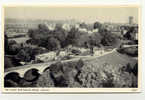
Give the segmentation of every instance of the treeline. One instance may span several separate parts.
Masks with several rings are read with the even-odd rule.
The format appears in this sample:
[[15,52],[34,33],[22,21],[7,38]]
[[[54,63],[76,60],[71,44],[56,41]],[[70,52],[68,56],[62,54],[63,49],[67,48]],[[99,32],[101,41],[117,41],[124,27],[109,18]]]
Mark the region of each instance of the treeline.
[[[56,25],[55,29],[53,30],[49,30],[46,25],[40,24],[39,24],[37,29],[30,29],[28,32],[28,34],[31,40],[25,41],[29,44],[37,45],[45,48],[51,51],[66,47],[66,46],[71,45],[81,47],[86,47],[84,48],[91,46],[102,46],[100,45],[107,46],[115,46],[119,43],[118,40],[119,40],[118,37],[113,34],[109,31],[108,31],[104,28],[103,28],[99,22],[96,22],[94,25],[94,29],[99,29],[99,32],[93,32],[92,34],[88,34],[88,32],[83,32],[78,29],[80,28],[72,27],[69,31],[64,29],[63,29],[61,25]],[[84,27],[85,25],[80,24],[81,28],[82,26]]]
[[19,44],[19,42],[18,44],[15,40],[11,40],[9,41],[7,36],[5,34],[5,58],[4,56],[5,62],[5,68],[16,67],[14,66],[19,66],[22,64],[19,62],[30,62],[31,60],[35,60],[35,56],[38,54],[44,53],[49,51],[48,50],[44,48],[28,44],[24,43]]
[[[108,31],[104,28],[102,28],[102,24],[98,23],[100,22],[95,22],[97,23],[94,23],[94,29],[98,29],[100,31],[96,32],[91,33],[93,34],[88,34],[88,32],[80,31],[79,28],[73,27],[69,30],[65,30],[62,26],[63,25],[57,24],[54,30],[49,30],[47,26],[44,24],[39,24],[37,29],[29,29],[28,34],[28,35],[30,39],[25,42],[27,43],[22,43],[20,44],[18,43],[14,40],[9,40],[6,34],[5,37],[5,55],[10,55],[14,57],[5,57],[5,61],[8,62],[10,62],[10,65],[6,65],[6,68],[13,66],[17,66],[21,64],[15,63],[13,65],[13,61],[24,62],[29,62],[35,59],[35,57],[37,54],[41,54],[46,52],[58,50],[62,48],[64,48],[70,45],[78,47],[88,48],[91,46],[98,46],[96,47],[105,46],[117,46],[119,42],[119,39],[115,35]],[[81,29],[82,28],[86,28],[87,30],[87,25],[84,23],[80,24]],[[12,65],[11,64],[12,62]]]
[[[62,27],[62,25],[58,24],[56,24],[56,26],[54,30],[49,30],[49,28],[44,24],[39,24],[37,28],[35,29],[29,29],[28,34],[28,35],[30,39],[25,42],[27,43],[23,43],[19,44],[15,42],[17,41],[12,40],[8,40],[8,38],[5,34],[5,54],[7,55],[11,55],[15,58],[20,60],[19,61],[25,62],[29,62],[33,60],[34,60],[36,55],[39,54],[51,51],[59,50],[62,48],[64,48],[70,45],[77,47],[89,48],[94,46],[100,48],[98,47],[109,46],[116,47],[120,45],[120,38],[106,29],[105,28],[102,23],[96,22],[93,25],[93,29],[99,31],[94,31],[90,34],[88,31],[88,26],[87,24],[83,23],[80,24],[79,28],[77,28],[74,26],[71,27],[70,30],[67,30]],[[80,31],[80,28],[82,28],[86,29],[87,31]]]

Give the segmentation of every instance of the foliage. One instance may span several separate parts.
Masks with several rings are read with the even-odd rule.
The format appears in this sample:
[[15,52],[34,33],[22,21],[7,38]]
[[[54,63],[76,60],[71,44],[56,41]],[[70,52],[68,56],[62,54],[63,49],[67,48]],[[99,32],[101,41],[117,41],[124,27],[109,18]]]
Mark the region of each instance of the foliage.
[[4,44],[5,54],[8,54],[9,51],[7,50],[9,50],[8,39],[7,35],[5,35],[4,38]]
[[117,44],[120,44],[120,40],[117,38],[118,37],[111,33],[106,33],[103,37],[101,41],[101,44],[105,46],[111,46],[115,47],[119,45]]
[[43,48],[31,45],[23,44],[25,45],[21,45],[21,47],[20,51],[16,54],[16,58],[20,59],[22,61],[30,62],[30,61],[35,59],[35,55],[40,54],[47,52],[47,50]]
[[95,22],[94,25],[94,29],[98,28],[99,30],[102,26],[103,25],[99,22]]
[[12,56],[8,57],[10,56],[5,56],[4,59],[4,67],[5,69],[17,66],[21,66],[20,62],[19,64],[20,60],[15,58],[15,57]]
[[4,57],[4,66],[5,70],[7,68],[15,67],[14,66],[12,63],[11,59],[7,57]]
[[135,34],[135,28],[133,27],[129,27],[128,31],[127,32],[124,36],[124,38],[125,38],[129,40],[134,40]]
[[88,29],[88,27],[86,23],[80,23],[79,27],[82,28]]
[[61,47],[64,47],[66,44],[65,39],[67,35],[67,32],[60,26],[58,26],[54,29],[56,30],[51,31],[48,29],[46,25],[40,24],[38,25],[38,29],[30,29],[28,32],[30,39],[26,42],[28,43],[36,45],[47,48],[47,49],[51,51],[51,50],[55,50]]
[[31,57],[27,52],[22,49],[23,50],[20,50],[16,56],[16,58],[21,59],[21,61],[23,61],[27,62],[31,61]]
[[18,43],[14,40],[10,40],[9,43],[9,45],[13,45]]
[[61,47],[67,46],[66,45],[65,41],[68,34],[66,30],[65,30],[60,26],[57,25],[54,31],[53,32],[54,37],[58,40],[59,40],[60,44]]
[[46,46],[47,49],[52,51],[60,49],[60,44],[59,40],[55,39],[57,38],[51,37],[50,37],[47,42],[48,44]]
[[126,48],[122,48],[118,49],[118,52],[129,55],[129,56],[136,57],[138,56],[138,47],[128,47]]
[[[50,65],[48,69],[44,71],[42,75],[38,75],[37,71],[33,73],[33,71],[31,70],[27,72],[24,78],[19,78],[19,74],[18,76],[16,72],[16,77],[13,79],[9,79],[9,77],[5,78],[6,84],[7,86],[26,87],[30,86],[35,87],[35,86],[40,87],[84,87],[88,88],[107,87],[121,88],[124,87],[136,87],[138,86],[137,81],[138,77],[137,74],[135,74],[137,71],[137,64],[134,66],[127,64],[127,65],[123,67],[122,65],[117,66],[113,66],[107,63],[103,63],[105,64],[101,66],[97,66],[96,64],[91,64],[88,62],[84,62],[84,61],[80,59],[79,61],[74,61],[62,63],[63,62],[58,62],[54,64]],[[31,79],[34,81],[28,81],[31,80]],[[9,82],[9,80],[11,81],[13,82]],[[35,80],[33,80],[33,79],[37,79]],[[14,72],[14,74],[13,77],[15,74]]]
[[89,45],[98,46],[100,46],[102,38],[102,36],[98,33],[94,33],[90,36],[89,41]]
[[37,82],[36,86],[39,87],[55,87],[54,83],[50,75],[50,71],[48,70],[47,70],[43,73],[44,74],[40,76]]
[[66,42],[68,45],[71,44],[73,45],[76,44],[76,39],[78,38],[79,34],[76,33],[78,33],[78,29],[77,29],[74,27],[72,27],[67,36],[66,41]]
[[21,45],[19,44],[12,44],[14,45],[9,45],[9,53],[8,54],[12,55],[16,55],[20,50],[21,49]]

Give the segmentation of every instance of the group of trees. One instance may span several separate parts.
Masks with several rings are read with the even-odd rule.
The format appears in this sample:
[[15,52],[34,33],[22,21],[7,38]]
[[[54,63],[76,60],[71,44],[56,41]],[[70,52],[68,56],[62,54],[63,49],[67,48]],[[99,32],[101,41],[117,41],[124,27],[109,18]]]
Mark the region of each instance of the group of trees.
[[61,48],[59,47],[64,47],[65,43],[66,34],[67,34],[65,30],[59,26],[56,27],[55,30],[52,31],[50,30],[44,25],[39,24],[38,27],[38,29],[30,29],[28,32],[28,34],[31,39],[25,42],[36,45],[43,47],[44,47],[49,50],[55,50]]
[[30,62],[30,61],[35,59],[35,55],[47,52],[47,49],[41,47],[35,46],[29,44],[29,45],[25,43],[21,43],[21,44],[18,43],[14,40],[8,40],[7,36],[5,34],[5,68],[8,68],[16,66],[20,66],[21,64],[18,62]]
[[[73,27],[68,31],[62,28],[62,25],[57,24],[54,30],[49,30],[47,26],[43,24],[39,24],[37,29],[29,29],[28,34],[30,38],[30,39],[25,42],[27,43],[21,43],[23,44],[17,43],[13,40],[8,40],[8,38],[5,34],[5,54],[8,55],[13,55],[16,59],[20,59],[20,61],[29,62],[35,59],[35,55],[40,54],[45,52],[58,50],[67,46],[70,45],[82,47],[88,47],[104,45],[105,46],[112,46],[117,43],[117,38],[110,32],[103,28],[102,29],[102,24],[98,22],[94,23],[94,29],[98,28],[99,30],[99,32],[94,32],[94,33],[90,35],[86,32],[79,31],[79,29],[74,27]],[[79,25],[81,26],[80,27],[86,28],[87,26],[88,25],[83,23]],[[34,45],[36,46],[33,46]]]
[[[98,22],[95,23],[94,24],[94,29],[98,28],[99,30],[99,32],[94,32],[94,33],[90,35],[86,32],[82,32],[78,29],[74,27],[71,28],[70,31],[67,31],[60,26],[62,25],[56,25],[55,29],[53,30],[49,30],[46,25],[39,24],[37,29],[30,29],[28,32],[30,38],[31,39],[26,42],[29,43],[43,47],[44,47],[50,51],[59,49],[71,44],[72,45],[77,46],[86,47],[86,43],[87,44],[95,46],[102,45],[107,46],[111,46],[115,44],[117,40],[116,36],[112,34],[108,31],[106,29],[102,28],[102,24]],[[80,23],[80,27],[86,27],[86,24],[82,23],[81,25]]]
[[135,36],[137,32],[136,28],[134,27],[130,27],[126,30],[128,30],[126,34],[125,33],[124,38],[128,39],[129,40],[136,40],[135,37]]
[[[105,63],[101,66],[94,64],[85,63],[84,61],[80,59],[80,60],[73,62],[61,63],[63,62],[57,62],[54,64],[50,65],[49,69],[46,69],[42,75],[39,78],[37,82],[37,86],[40,87],[69,87],[74,88],[75,87],[82,88],[80,87],[93,88],[101,87],[108,88],[113,88],[133,87],[131,88],[136,87],[138,86],[137,81],[138,74],[137,72],[138,70],[137,63],[134,65],[133,63],[132,65],[128,63],[128,64],[120,66],[114,66],[107,63]],[[94,68],[96,69],[97,67],[97,70],[94,70]]]

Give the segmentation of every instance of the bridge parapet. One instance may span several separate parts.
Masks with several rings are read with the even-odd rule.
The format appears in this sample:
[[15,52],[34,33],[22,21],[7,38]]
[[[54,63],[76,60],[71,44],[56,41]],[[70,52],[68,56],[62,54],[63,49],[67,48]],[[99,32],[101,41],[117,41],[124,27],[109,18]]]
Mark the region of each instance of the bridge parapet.
[[[27,65],[16,67],[10,68],[5,70],[4,75],[5,76],[6,76],[11,73],[16,73],[20,76],[19,77],[23,78],[26,72],[28,72],[28,71],[33,69],[38,71],[39,74],[41,74],[47,69],[49,69],[50,65],[55,63],[58,61],[51,61],[53,62],[41,63],[35,64]],[[103,56],[105,55],[116,51],[116,48],[111,51],[104,53],[103,55],[97,56],[93,55],[95,56],[80,56],[72,58],[72,59],[61,61],[59,62],[65,63],[69,62],[73,62],[74,60],[74,62],[79,60],[82,59],[84,61],[88,61],[93,59],[97,59],[95,58]]]
[[[41,74],[52,64],[56,63],[56,61],[51,61],[53,62],[42,63],[27,65],[21,66],[10,68],[5,70],[4,75],[5,76],[9,74],[9,73],[13,73],[14,72],[18,73],[21,78],[23,78],[25,73],[30,70],[33,69],[34,69],[38,70],[39,74]],[[79,58],[75,58],[73,59],[62,61],[61,60],[62,63],[71,61],[75,61],[79,60]]]

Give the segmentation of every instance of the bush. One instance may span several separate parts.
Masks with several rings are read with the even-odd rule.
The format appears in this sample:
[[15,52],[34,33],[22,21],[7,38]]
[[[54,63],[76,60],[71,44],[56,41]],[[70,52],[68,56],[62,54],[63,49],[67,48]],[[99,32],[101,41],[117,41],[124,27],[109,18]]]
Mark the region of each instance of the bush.
[[81,53],[81,51],[76,49],[72,49],[72,51],[71,52],[76,55],[82,54]]
[[[80,61],[62,63],[60,62],[50,65],[50,68],[46,70],[45,71],[39,78],[37,82],[37,85],[40,87],[79,87],[93,88],[102,87],[119,88],[126,87],[137,87],[137,78],[134,74],[134,71],[130,72],[130,70],[123,70],[123,66],[113,66],[109,64],[106,63],[102,66],[97,66],[93,64],[79,60]],[[131,66],[130,65],[126,65],[125,68],[131,68]]]
[[67,85],[66,80],[65,82],[64,76],[62,70],[63,65],[62,64],[61,62],[57,62],[57,63],[51,65],[50,68],[50,75],[53,80],[56,87],[66,87]]
[[95,22],[94,25],[94,29],[98,28],[99,30],[102,26],[103,25],[99,22]]
[[8,54],[9,50],[8,39],[7,35],[5,35],[4,38],[4,44],[5,54]]
[[[41,83],[38,83],[40,87],[41,86],[45,87],[49,86],[48,87],[52,86],[53,88],[53,86],[58,87],[71,87],[75,85],[79,86],[79,83],[74,81],[77,73],[76,64],[75,62],[71,62],[65,63],[57,62],[57,63],[50,65],[49,69],[45,70],[45,71],[38,81],[40,82],[41,80]],[[80,65],[78,66],[82,66],[82,64],[78,64]],[[45,80],[43,79],[47,79],[50,81]],[[81,61],[77,62],[79,63],[79,62],[81,63]]]
[[[50,48],[55,49],[56,49],[55,46],[55,44],[57,48],[59,43],[59,47],[64,47],[66,44],[65,40],[67,35],[67,33],[62,27],[58,26],[56,26],[55,30],[51,31],[48,29],[46,25],[40,24],[38,26],[38,29],[32,29],[34,30],[30,29],[28,32],[29,36],[31,39],[26,42],[29,43],[44,47],[50,50],[52,49]],[[52,47],[49,47],[50,46]]]
[[19,44],[12,44],[14,45],[9,45],[9,54],[11,55],[15,55],[20,51],[21,47]]
[[4,83],[4,87],[18,87],[19,85],[15,82],[11,80],[5,80]]
[[138,63],[136,63],[133,68],[132,71],[135,76],[138,77]]
[[119,45],[120,42],[118,38],[116,38],[118,37],[110,33],[106,33],[103,37],[101,41],[102,45],[107,46],[111,46],[115,47]]
[[95,46],[99,46],[101,44],[102,36],[98,33],[94,33],[92,34],[90,39],[91,39],[89,42],[89,44]]
[[9,45],[13,45],[18,43],[14,40],[10,40],[9,43]]
[[25,50],[21,49],[16,56],[16,58],[20,59],[21,61],[30,62],[31,61],[31,57]]
[[72,27],[68,34],[66,38],[66,42],[68,46],[70,44],[75,45],[76,43],[76,39],[78,38],[79,34],[76,33],[78,33],[78,29],[77,29],[74,27]]
[[15,54],[15,58],[19,59],[21,61],[30,62],[30,61],[35,59],[35,55],[44,53],[48,52],[48,50],[44,48],[35,46],[33,45],[29,45],[31,44],[27,45],[27,44],[20,45],[16,44],[18,45],[13,45],[11,49],[11,53]]
[[43,73],[44,74],[40,76],[37,82],[36,86],[39,87],[55,87],[55,85],[53,81],[53,80],[50,75],[50,71],[48,70],[47,70]]
[[52,51],[60,49],[60,43],[56,38],[52,37],[50,37],[47,42],[46,47],[48,50]]
[[137,57],[138,55],[138,47],[128,47],[126,48],[122,48],[118,49],[119,54],[120,53],[123,53],[129,55],[130,56]]
[[11,59],[7,57],[4,57],[4,66],[5,70],[7,68],[15,67],[14,66],[12,63]]

